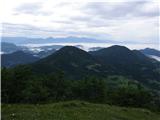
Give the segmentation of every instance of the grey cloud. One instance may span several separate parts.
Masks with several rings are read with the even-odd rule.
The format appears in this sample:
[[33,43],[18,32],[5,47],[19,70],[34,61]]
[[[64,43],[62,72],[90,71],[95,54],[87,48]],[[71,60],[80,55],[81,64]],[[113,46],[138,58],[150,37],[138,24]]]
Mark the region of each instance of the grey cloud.
[[15,9],[15,13],[13,14],[21,14],[21,13],[25,14],[40,15],[44,15],[45,16],[53,14],[51,13],[53,12],[43,11],[42,10],[43,4],[41,3],[36,2],[38,3],[25,3],[21,5],[16,8]]
[[[2,36],[20,36],[24,37],[22,36],[37,37],[46,37],[53,36],[51,37],[62,36],[73,36],[86,37],[93,38],[102,39],[102,34],[98,34],[92,31],[89,32],[85,31],[80,31],[77,29],[73,28],[69,28],[58,30],[56,30],[48,28],[36,27],[31,25],[21,24],[15,24],[7,23],[3,23],[2,28]],[[110,36],[109,34],[105,34],[105,39],[107,35],[109,38]]]
[[85,22],[85,21],[89,21],[94,18],[91,17],[93,16],[86,15],[82,16],[74,16],[70,18],[71,20]]
[[[103,2],[90,2],[80,8],[80,10],[83,14],[80,16],[76,15],[71,17],[70,20],[75,22],[76,23],[80,24],[84,24],[88,27],[109,27],[113,26],[113,27],[121,23],[122,24],[126,22],[126,20],[134,19],[136,18],[140,18],[145,19],[145,17],[154,17],[159,15],[159,13],[158,6],[155,4],[154,3],[153,10],[144,11],[146,10],[143,8],[145,5],[150,5],[151,2],[119,2],[115,3]],[[151,5],[152,7],[152,4]]]
[[71,5],[71,2],[61,2],[55,5],[58,7],[61,7],[69,5]]
[[84,7],[81,8],[85,13],[90,14],[97,16],[99,16],[103,18],[114,19],[114,18],[118,19],[116,18],[121,18],[125,19],[125,17],[130,16],[137,17],[141,16],[144,17],[148,17],[159,16],[159,12],[158,5],[156,5],[154,6],[154,10],[152,11],[146,11],[141,10],[144,5],[152,3],[150,2],[119,2],[111,4],[106,2],[92,2],[90,3],[89,3]]
[[51,22],[55,23],[64,24],[71,24],[72,26],[73,22],[74,21],[68,20],[52,20]]
[[81,16],[73,16],[69,19],[75,23],[80,24],[84,24],[88,27],[101,27],[114,26],[114,23],[113,25],[112,20],[109,20],[103,19],[99,17],[95,17],[92,15],[85,15]]
[[58,30],[49,29],[49,28],[36,27],[31,25],[21,24],[4,23],[3,22],[2,26],[2,36],[10,35],[13,36],[20,36],[18,35],[23,36],[41,36],[42,34],[42,37],[44,33],[45,35],[46,33],[51,35],[52,34],[58,34],[62,32]]

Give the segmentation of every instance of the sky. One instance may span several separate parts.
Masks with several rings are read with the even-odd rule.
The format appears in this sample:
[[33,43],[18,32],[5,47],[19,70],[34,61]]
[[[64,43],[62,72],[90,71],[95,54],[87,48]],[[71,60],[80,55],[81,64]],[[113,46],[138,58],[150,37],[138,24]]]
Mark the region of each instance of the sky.
[[159,20],[160,16],[159,11],[159,2],[154,0],[150,1],[126,1],[122,1],[116,2],[115,0],[111,0],[98,2],[92,2],[89,0],[82,0],[81,2],[75,1],[66,2],[62,0],[58,1],[52,0],[2,0],[1,3],[1,29],[1,36],[22,37],[40,37],[44,38],[51,37],[57,38],[73,36],[71,37],[84,37],[98,39],[106,41],[111,40],[129,43],[148,43],[159,44]]

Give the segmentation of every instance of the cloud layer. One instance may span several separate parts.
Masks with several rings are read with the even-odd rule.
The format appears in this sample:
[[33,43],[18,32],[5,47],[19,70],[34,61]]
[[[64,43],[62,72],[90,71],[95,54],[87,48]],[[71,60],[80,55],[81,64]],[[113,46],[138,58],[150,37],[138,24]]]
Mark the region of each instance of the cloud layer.
[[81,37],[86,37],[106,40],[123,41],[130,43],[130,42],[149,43],[153,43],[157,44],[159,41],[159,11],[158,2],[141,1],[131,2],[80,2],[82,3],[75,2],[71,2],[67,3],[63,2],[61,3],[57,2],[53,2],[52,0],[39,1],[35,2],[23,0],[15,0],[13,4],[9,4],[9,0],[5,0],[5,6],[3,16],[3,25],[2,36],[16,36],[39,37],[66,37],[70,36]]

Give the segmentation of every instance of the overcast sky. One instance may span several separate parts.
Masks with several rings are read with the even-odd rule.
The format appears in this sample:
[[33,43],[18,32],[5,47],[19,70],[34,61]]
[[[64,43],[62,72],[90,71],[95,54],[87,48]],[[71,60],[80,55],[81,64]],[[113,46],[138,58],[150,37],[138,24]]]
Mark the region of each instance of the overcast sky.
[[129,42],[150,43],[159,44],[159,13],[158,2],[145,1],[127,2],[67,2],[56,2],[56,0],[4,0],[2,5],[3,5],[1,18],[2,22],[2,36],[13,36],[36,37],[69,37],[67,36],[84,37],[93,38],[107,40],[124,41]]

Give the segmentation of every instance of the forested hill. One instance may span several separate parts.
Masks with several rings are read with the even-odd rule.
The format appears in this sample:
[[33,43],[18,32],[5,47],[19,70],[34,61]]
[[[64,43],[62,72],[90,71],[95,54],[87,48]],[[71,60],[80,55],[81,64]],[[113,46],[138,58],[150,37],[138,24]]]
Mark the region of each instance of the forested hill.
[[46,103],[58,101],[75,100],[82,100],[92,102],[110,104],[121,106],[134,107],[138,107],[147,108],[153,110],[159,110],[160,106],[160,97],[159,93],[160,89],[160,83],[159,79],[160,75],[159,62],[155,60],[151,59],[147,57],[139,51],[132,51],[125,47],[121,46],[114,46],[89,53],[78,48],[71,46],[66,46],[55,52],[49,56],[33,63],[27,65],[23,65],[17,66],[13,68],[2,68],[2,103]]
[[91,76],[106,77],[109,75],[120,75],[132,78],[146,83],[151,80],[152,81],[159,81],[160,79],[160,62],[157,61],[150,58],[146,56],[140,52],[135,50],[132,51],[125,47],[116,45],[108,48],[106,48],[99,50],[87,53],[87,52],[75,47],[71,46],[67,46],[62,48],[51,55],[36,62],[31,65],[34,71],[38,73],[43,73],[47,74],[61,70],[64,72],[65,76],[72,79],[77,78],[75,79],[80,79],[86,76]]

